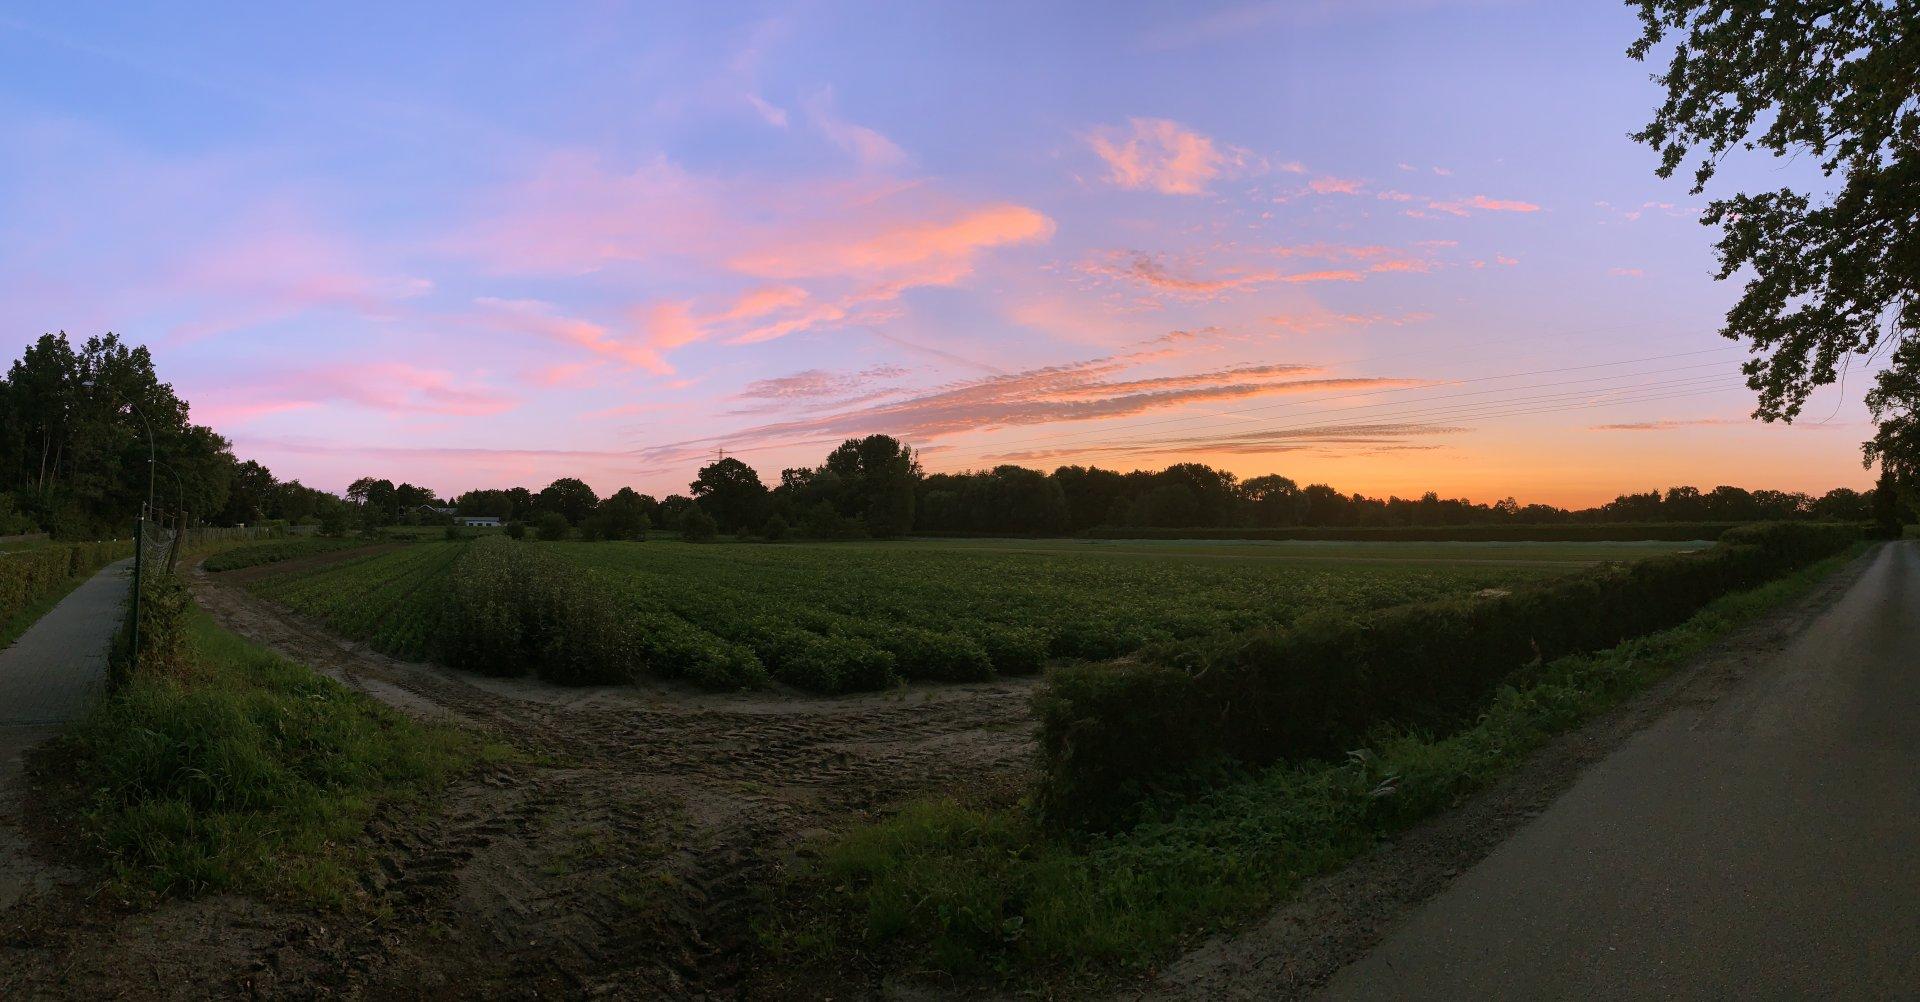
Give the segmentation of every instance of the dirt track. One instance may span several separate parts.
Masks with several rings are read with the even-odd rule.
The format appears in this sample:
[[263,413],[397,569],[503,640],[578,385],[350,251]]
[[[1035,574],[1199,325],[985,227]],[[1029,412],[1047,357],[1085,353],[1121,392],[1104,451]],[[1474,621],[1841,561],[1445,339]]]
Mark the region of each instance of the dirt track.
[[152,983],[188,994],[340,994],[382,997],[447,993],[518,997],[732,994],[750,974],[749,922],[806,839],[918,791],[1019,781],[1031,764],[1030,679],[912,689],[826,700],[795,694],[713,695],[682,688],[566,689],[530,681],[486,679],[398,661],[346,642],[237,588],[237,573],[212,577],[195,569],[191,582],[201,604],[225,627],[418,716],[445,716],[515,747],[530,764],[484,767],[428,816],[383,819],[374,830],[379,866],[365,882],[386,915],[348,930],[228,899],[166,906],[171,915],[79,921],[80,932],[58,934],[29,918],[12,938],[36,952],[13,982],[0,971],[0,986],[87,998],[147,971],[126,969],[117,941],[137,923],[144,938],[188,935],[208,923],[236,925],[196,961],[190,941],[159,952],[193,982]]

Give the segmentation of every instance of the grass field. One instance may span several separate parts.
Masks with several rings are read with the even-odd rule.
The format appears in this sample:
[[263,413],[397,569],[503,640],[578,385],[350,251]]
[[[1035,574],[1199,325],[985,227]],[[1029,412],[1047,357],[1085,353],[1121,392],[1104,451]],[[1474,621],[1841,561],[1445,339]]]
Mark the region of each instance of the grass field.
[[[1361,610],[1518,584],[1607,559],[1630,559],[1686,548],[1687,544],[1354,543],[1043,540],[914,540],[838,544],[517,543],[582,568],[639,623],[646,637],[672,636],[644,659],[661,674],[681,674],[671,662],[678,650],[754,662],[778,679],[821,692],[880,687],[903,678],[963,679],[1037,670],[1047,659],[1107,659],[1154,645],[1289,623],[1314,610]],[[392,654],[414,658],[432,657],[434,630],[449,601],[448,580],[469,542],[423,542],[260,579],[253,590]]]

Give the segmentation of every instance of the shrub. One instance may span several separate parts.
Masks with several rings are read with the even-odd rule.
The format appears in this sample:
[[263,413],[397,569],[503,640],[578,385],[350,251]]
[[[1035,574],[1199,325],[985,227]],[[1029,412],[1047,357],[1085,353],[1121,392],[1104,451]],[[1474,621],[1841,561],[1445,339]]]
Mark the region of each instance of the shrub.
[[505,533],[509,538],[517,540],[524,539],[528,531],[525,523],[518,520],[507,522],[504,528]]
[[1382,725],[1444,732],[1472,719],[1493,692],[1527,665],[1605,648],[1679,623],[1720,595],[1750,587],[1842,549],[1860,535],[1853,525],[1768,522],[1727,531],[1712,549],[1596,568],[1489,597],[1414,603],[1363,615],[1325,614],[1304,618],[1286,631],[1271,630],[1223,640],[1184,656],[1180,666],[1141,662],[1071,668],[1053,674],[1037,699],[1045,772],[1041,801],[1051,820],[1074,826],[1103,827],[1125,817],[1141,792],[1211,759],[1228,758],[1251,764],[1339,754]]
[[777,542],[786,538],[790,532],[790,528],[786,520],[776,513],[769,517],[764,524],[761,531],[763,538],[769,542]]
[[557,512],[544,512],[537,516],[534,522],[537,538],[547,541],[555,541],[564,540],[569,535],[570,526],[565,517]]
[[697,507],[686,512],[682,517],[680,522],[682,538],[689,542],[710,542],[717,536],[718,526],[713,517]]
[[456,524],[445,526],[444,538],[449,541],[460,541],[472,539],[476,536],[473,531]]

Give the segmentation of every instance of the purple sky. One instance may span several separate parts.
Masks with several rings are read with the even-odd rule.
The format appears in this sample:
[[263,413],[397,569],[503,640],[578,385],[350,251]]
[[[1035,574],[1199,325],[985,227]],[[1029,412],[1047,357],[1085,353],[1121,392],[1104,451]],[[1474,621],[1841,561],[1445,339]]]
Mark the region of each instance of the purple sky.
[[[1218,5],[1077,4],[335,5],[212,5],[128,13],[115,4],[26,4],[0,16],[0,325],[12,351],[46,331],[115,332],[148,345],[196,414],[281,475],[336,490],[361,474],[410,480],[446,493],[581,475],[599,490],[678,491],[723,446],[774,478],[851,435],[888,431],[921,448],[929,470],[1077,462],[1133,469],[1191,458],[1372,493],[1425,491],[1581,504],[1676,483],[1807,489],[1862,485],[1863,378],[1816,395],[1798,427],[1754,425],[1738,372],[1742,351],[1714,334],[1736,288],[1712,281],[1711,238],[1683,181],[1657,181],[1652,153],[1628,140],[1659,99],[1646,67],[1623,56],[1636,25],[1613,3],[1304,2]],[[1804,164],[1734,163],[1715,188],[1808,183]]]

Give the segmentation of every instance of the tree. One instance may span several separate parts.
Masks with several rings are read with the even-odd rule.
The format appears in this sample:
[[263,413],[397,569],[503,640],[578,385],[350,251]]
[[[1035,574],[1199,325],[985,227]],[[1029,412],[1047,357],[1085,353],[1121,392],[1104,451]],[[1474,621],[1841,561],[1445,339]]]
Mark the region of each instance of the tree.
[[1306,500],[1295,481],[1281,475],[1267,475],[1247,479],[1241,486],[1241,492],[1250,509],[1253,524],[1268,527],[1287,526],[1297,524],[1306,507]]
[[881,537],[902,535],[912,529],[916,486],[922,472],[913,451],[898,440],[886,435],[872,435],[865,438],[847,440],[830,454],[822,469],[840,478],[840,488],[834,506],[844,516],[860,519],[870,534]]
[[768,492],[756,471],[736,458],[725,457],[700,469],[695,480],[690,485],[690,494],[714,520],[722,532],[737,533],[756,525],[764,518],[768,504]]
[[1912,347],[1920,318],[1920,55],[1920,6],[1907,0],[1636,0],[1644,32],[1627,53],[1640,61],[1670,37],[1676,39],[1667,69],[1656,78],[1668,92],[1651,123],[1632,137],[1660,151],[1659,176],[1669,177],[1696,148],[1701,150],[1693,191],[1702,193],[1728,152],[1761,147],[1778,158],[1809,154],[1839,190],[1815,197],[1789,188],[1712,200],[1702,222],[1721,227],[1719,279],[1749,275],[1741,298],[1727,315],[1723,336],[1748,343],[1755,355],[1744,368],[1759,397],[1756,417],[1791,421],[1815,388],[1836,381],[1844,359],[1887,352],[1892,365],[1879,375],[1875,413],[1883,432],[1865,447],[1865,460],[1909,469],[1920,460],[1912,434],[1913,400],[1900,390],[1920,378],[1920,351]]
[[595,514],[588,520],[599,537],[611,540],[629,540],[642,539],[649,523],[644,497],[626,486],[601,502]]
[[570,529],[567,518],[558,511],[544,511],[535,517],[534,524],[537,538],[547,541],[563,540],[568,536]]
[[715,519],[700,507],[696,506],[685,512],[680,521],[681,531],[683,539],[690,542],[709,542],[716,536],[718,529]]
[[691,499],[681,495],[670,495],[660,502],[656,510],[656,522],[661,528],[677,532],[681,527],[681,520],[695,505]]
[[577,478],[559,478],[541,491],[535,500],[537,511],[558,513],[570,524],[578,525],[595,511],[598,505],[598,497],[587,484]]
[[1881,373],[1875,387],[1865,399],[1878,423],[1877,435],[1864,446],[1865,461],[1870,465],[1875,462],[1899,484],[1920,487],[1920,338],[1909,338],[1895,353],[1888,368]]

